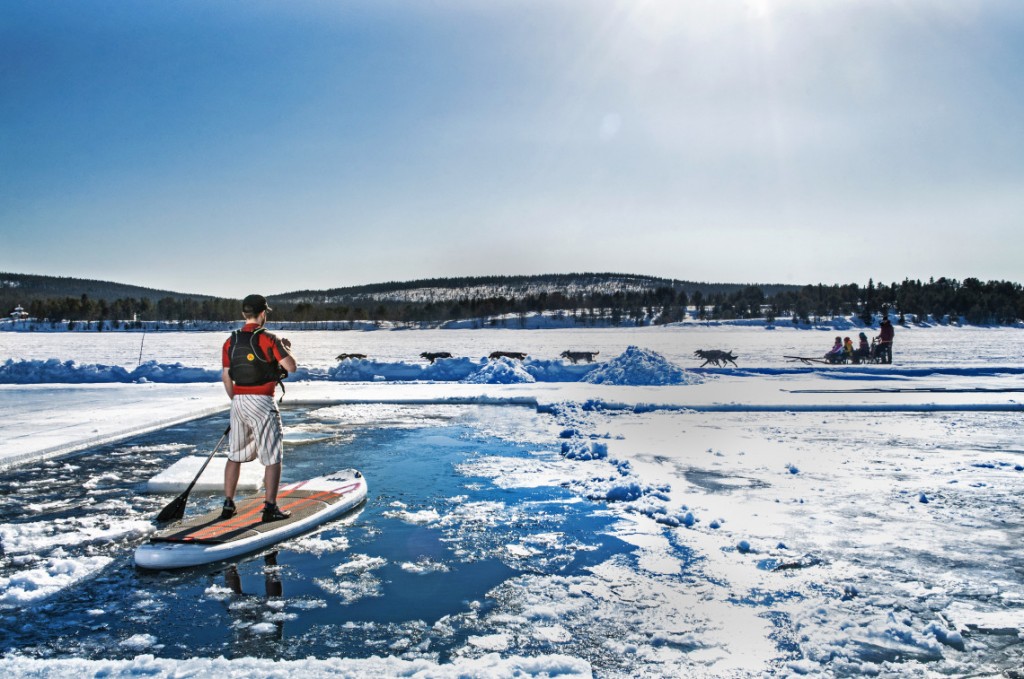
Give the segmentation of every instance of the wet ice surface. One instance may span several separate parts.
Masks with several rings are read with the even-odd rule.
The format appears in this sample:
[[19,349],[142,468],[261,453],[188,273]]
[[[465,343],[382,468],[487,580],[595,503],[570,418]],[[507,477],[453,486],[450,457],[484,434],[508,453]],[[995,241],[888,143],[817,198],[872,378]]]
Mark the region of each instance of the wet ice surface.
[[[130,555],[150,527],[148,521],[171,497],[139,494],[146,479],[182,455],[204,453],[223,430],[224,418],[206,419],[91,452],[13,470],[0,483],[0,619],[0,649],[38,657],[131,658],[143,652],[162,657],[363,658],[376,655],[443,662],[487,656],[565,654],[588,661],[598,675],[759,675],[763,672],[895,676],[960,675],[1019,667],[1024,661],[1024,551],[1019,518],[1024,466],[1016,413],[728,413],[603,411],[599,405],[564,403],[541,413],[522,407],[364,404],[284,411],[287,447],[286,479],[306,478],[347,466],[364,470],[371,489],[362,510],[274,550],[231,564],[157,575],[134,570]],[[194,510],[214,506],[216,497],[196,495]]]

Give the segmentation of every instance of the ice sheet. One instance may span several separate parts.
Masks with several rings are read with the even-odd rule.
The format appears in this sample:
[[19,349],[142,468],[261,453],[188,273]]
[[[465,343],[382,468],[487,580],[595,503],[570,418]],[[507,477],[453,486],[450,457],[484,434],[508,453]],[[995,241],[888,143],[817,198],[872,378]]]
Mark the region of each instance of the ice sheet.
[[[184,491],[196,476],[202,466],[210,456],[189,456],[181,459],[148,480],[146,487],[147,491],[153,493],[176,493]],[[221,453],[211,459],[205,470],[196,482],[193,491],[198,492],[214,492],[222,490],[224,485],[224,470],[227,459]],[[262,485],[264,468],[258,461],[242,464],[237,488],[239,492],[258,490]]]

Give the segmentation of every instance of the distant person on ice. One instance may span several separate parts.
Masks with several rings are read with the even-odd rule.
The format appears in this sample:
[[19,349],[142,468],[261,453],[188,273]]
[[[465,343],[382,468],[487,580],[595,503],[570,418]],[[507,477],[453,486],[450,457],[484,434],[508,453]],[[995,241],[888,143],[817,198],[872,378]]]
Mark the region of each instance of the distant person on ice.
[[863,332],[859,332],[859,344],[855,354],[856,362],[866,361],[871,357],[871,349],[866,334]]
[[882,363],[892,364],[892,346],[895,332],[892,324],[886,315],[881,322],[879,334],[877,338],[878,342],[878,351]]
[[289,340],[277,337],[264,329],[270,309],[264,296],[252,294],[244,299],[241,311],[246,325],[232,333],[222,348],[222,379],[231,403],[230,415],[229,458],[225,466],[223,519],[232,517],[236,510],[234,499],[242,464],[258,458],[265,467],[264,477],[265,497],[262,518],[264,522],[284,519],[291,515],[276,505],[283,456],[283,435],[281,418],[274,396],[278,382],[296,371],[296,362],[291,353]]
[[823,356],[826,360],[832,363],[837,363],[842,361],[844,357],[844,350],[842,338],[837,335],[833,347]]

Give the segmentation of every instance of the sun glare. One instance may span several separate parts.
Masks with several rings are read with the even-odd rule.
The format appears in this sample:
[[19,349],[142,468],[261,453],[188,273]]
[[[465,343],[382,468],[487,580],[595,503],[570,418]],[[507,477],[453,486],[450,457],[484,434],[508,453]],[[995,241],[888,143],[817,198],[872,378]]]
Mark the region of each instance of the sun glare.
[[746,4],[748,13],[753,17],[759,19],[766,19],[770,17],[772,8],[771,5],[771,0],[749,0]]

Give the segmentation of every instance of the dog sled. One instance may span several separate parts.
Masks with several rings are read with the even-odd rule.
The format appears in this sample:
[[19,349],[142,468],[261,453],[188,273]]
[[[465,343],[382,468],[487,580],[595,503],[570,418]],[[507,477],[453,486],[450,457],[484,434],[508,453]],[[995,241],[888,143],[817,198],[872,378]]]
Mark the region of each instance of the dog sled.
[[786,355],[782,357],[791,362],[795,362],[799,361],[805,365],[820,364],[832,364],[832,362],[823,358],[815,357],[793,356]]
[[820,364],[829,365],[860,364],[877,364],[886,362],[885,352],[880,344],[874,341],[867,353],[856,351],[852,353],[843,352],[836,354],[831,353],[818,357],[794,356],[784,356],[784,358],[792,362],[800,362],[806,365]]
[[868,364],[891,363],[891,341],[887,343],[879,341],[877,337],[872,339],[870,347],[866,346],[864,333],[861,332],[862,348],[851,351],[847,350],[838,350],[840,337],[836,337],[837,342],[836,349],[821,356],[814,357],[796,356],[784,356],[783,358],[794,362],[799,361],[806,365],[819,364],[832,365],[855,364]]
[[788,356],[782,357],[792,362],[800,362],[806,365],[820,364],[827,365],[868,364],[877,364],[884,363],[882,356],[844,356],[828,358],[822,357]]
[[855,358],[845,357],[834,359],[827,359],[819,357],[787,356],[782,357],[792,362],[800,362],[806,365],[818,364],[829,365],[868,364],[878,364],[885,362],[879,358]]

